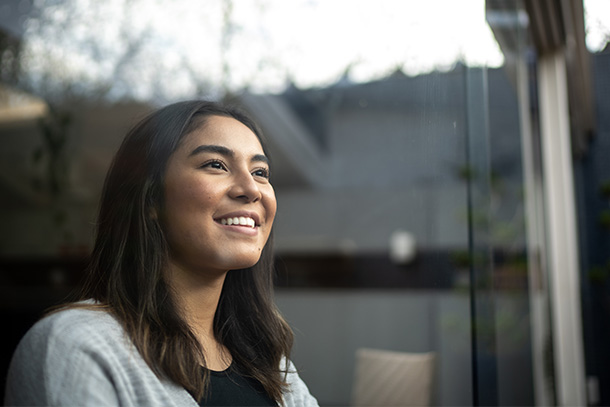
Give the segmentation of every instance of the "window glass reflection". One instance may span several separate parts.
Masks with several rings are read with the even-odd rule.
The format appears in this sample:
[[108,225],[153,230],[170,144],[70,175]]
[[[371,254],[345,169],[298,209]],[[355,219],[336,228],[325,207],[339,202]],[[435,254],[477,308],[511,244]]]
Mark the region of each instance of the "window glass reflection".
[[[273,162],[273,181],[279,204],[274,234],[278,258],[277,302],[298,335],[293,359],[321,404],[347,405],[353,398],[358,349],[365,348],[396,352],[434,355],[434,379],[429,397],[438,405],[472,405],[479,390],[473,380],[473,357],[482,362],[480,368],[500,367],[500,391],[512,404],[531,399],[531,392],[513,393],[516,374],[530,363],[526,265],[519,108],[514,62],[518,54],[508,55],[487,22],[484,1],[290,1],[131,1],[13,0],[2,5],[0,132],[6,141],[0,166],[3,175],[0,220],[6,227],[0,238],[0,255],[19,259],[11,269],[43,269],[44,279],[31,284],[54,286],[49,304],[78,280],[78,270],[90,246],[91,225],[104,175],[125,129],[152,107],[185,98],[227,99],[246,108],[264,128]],[[471,244],[473,236],[494,249],[489,260],[495,263],[493,288],[508,294],[492,310],[494,327],[472,319],[471,273],[476,257]],[[488,354],[471,352],[483,329],[491,330],[498,343]],[[470,187],[482,184],[489,207],[472,205]],[[34,254],[43,260],[35,265],[22,260]],[[491,164],[482,172],[473,163],[477,159]],[[482,90],[473,104],[473,79]],[[522,13],[508,21],[499,13],[496,22],[521,21]],[[482,147],[480,155],[468,156],[472,146]]]

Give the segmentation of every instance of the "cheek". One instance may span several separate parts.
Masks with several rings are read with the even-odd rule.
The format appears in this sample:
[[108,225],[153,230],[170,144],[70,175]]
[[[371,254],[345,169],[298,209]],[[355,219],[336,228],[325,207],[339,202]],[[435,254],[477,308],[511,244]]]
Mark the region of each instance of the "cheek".
[[272,223],[274,219],[277,209],[277,203],[275,195],[272,190],[272,192],[268,194],[266,194],[265,199],[265,206],[267,214],[267,222]]
[[165,204],[166,214],[171,218],[189,223],[189,217],[195,214],[204,212],[208,209],[212,207],[216,197],[210,187],[201,182],[183,182],[166,187],[165,196]]
[[166,191],[165,200],[167,213],[174,216],[179,215],[189,208],[193,200],[193,190],[189,188],[171,188]]

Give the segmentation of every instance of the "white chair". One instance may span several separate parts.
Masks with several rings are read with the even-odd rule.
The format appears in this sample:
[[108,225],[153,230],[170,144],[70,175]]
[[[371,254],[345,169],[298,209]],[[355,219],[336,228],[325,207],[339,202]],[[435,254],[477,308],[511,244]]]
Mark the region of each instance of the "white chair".
[[431,402],[434,370],[436,356],[434,352],[424,353],[408,353],[361,348],[356,351],[356,362],[351,405],[356,406],[378,407],[419,406],[429,406]]

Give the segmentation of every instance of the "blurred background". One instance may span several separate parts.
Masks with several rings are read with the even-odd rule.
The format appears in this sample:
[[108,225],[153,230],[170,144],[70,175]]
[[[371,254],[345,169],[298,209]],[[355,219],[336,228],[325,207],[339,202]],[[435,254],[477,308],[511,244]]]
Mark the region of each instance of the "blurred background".
[[[610,2],[602,0],[476,0],[380,1],[350,0],[174,0],[1,0],[0,5],[0,312],[4,325],[0,355],[1,384],[17,341],[49,305],[60,304],[79,282],[92,242],[98,200],[107,168],[127,129],[152,109],[179,100],[195,98],[231,101],[249,111],[265,131],[273,164],[273,181],[279,205],[275,226],[277,261],[276,301],[297,335],[292,358],[315,397],[325,406],[363,405],[362,388],[366,389],[368,403],[378,405],[402,388],[417,393],[417,403],[444,406],[493,405],[610,405],[610,73]],[[404,356],[431,356],[396,367],[363,357],[362,348],[390,351],[393,362]]]

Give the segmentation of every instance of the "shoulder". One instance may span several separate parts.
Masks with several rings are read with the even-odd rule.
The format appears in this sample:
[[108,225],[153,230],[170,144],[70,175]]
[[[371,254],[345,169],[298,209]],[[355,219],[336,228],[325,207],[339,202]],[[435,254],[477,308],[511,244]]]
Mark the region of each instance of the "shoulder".
[[40,352],[43,348],[47,351],[68,347],[73,350],[84,348],[90,349],[110,344],[115,345],[119,343],[125,345],[129,343],[119,322],[107,311],[102,309],[76,308],[70,308],[48,315],[39,321],[26,333],[19,346],[29,348],[34,347]]
[[103,331],[109,327],[113,330],[120,329],[120,325],[116,319],[111,315],[109,311],[103,308],[90,308],[80,307],[81,303],[78,303],[76,307],[70,307],[57,311],[46,316],[36,323],[31,330],[35,331],[40,330],[45,330],[53,332],[60,332],[64,330],[93,331]]
[[73,307],[49,315],[34,325],[23,338],[13,356],[7,379],[5,401],[6,405],[72,405],[87,406],[114,405],[137,406],[141,405],[158,406],[197,405],[192,397],[181,387],[157,376],[141,357],[118,321],[107,310]]
[[292,361],[284,359],[281,365],[283,369],[285,368],[287,373],[286,376],[287,388],[284,392],[283,396],[284,402],[284,406],[289,407],[295,406],[312,407],[318,406],[318,402],[315,397],[311,395],[306,385],[300,377]]
[[107,311],[75,308],[56,312],[38,321],[23,337],[14,353],[9,370],[6,386],[6,401],[16,405],[28,404],[34,405],[57,404],[68,392],[77,393],[100,383],[99,391],[107,391],[104,385],[108,386],[107,375],[113,359],[118,360],[117,355],[130,353],[128,343],[118,322]]

